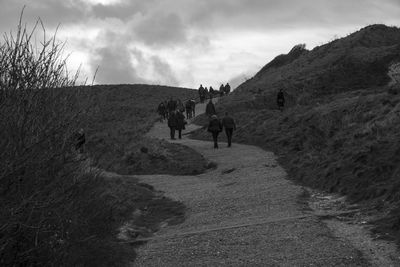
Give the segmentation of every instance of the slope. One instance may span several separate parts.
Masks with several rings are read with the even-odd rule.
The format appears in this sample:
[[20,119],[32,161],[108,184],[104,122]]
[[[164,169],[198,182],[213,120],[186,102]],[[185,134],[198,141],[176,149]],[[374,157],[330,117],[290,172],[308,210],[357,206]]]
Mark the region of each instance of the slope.
[[[339,192],[348,196],[350,201],[363,203],[375,215],[370,219],[377,227],[379,233],[393,233],[385,236],[398,239],[400,215],[400,170],[399,165],[400,145],[398,141],[400,137],[400,99],[398,85],[387,86],[390,80],[388,73],[390,66],[400,61],[400,29],[381,25],[372,25],[346,37],[303,53],[280,65],[269,64],[252,78],[243,84],[230,96],[220,100],[218,110],[221,115],[223,111],[231,112],[240,126],[236,134],[236,140],[247,143],[256,144],[266,148],[272,148],[282,156],[281,160],[296,181],[331,192]],[[283,113],[276,110],[276,91],[284,88],[288,105]],[[201,131],[197,136],[202,137]]]

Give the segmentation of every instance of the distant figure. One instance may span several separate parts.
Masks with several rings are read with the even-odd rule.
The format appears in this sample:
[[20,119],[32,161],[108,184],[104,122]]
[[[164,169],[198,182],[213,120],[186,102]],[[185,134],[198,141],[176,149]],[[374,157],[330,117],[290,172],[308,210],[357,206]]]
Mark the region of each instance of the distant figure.
[[228,95],[230,93],[231,89],[230,85],[228,84],[230,83],[227,83],[224,88],[225,90],[225,94]]
[[193,100],[190,100],[192,107],[192,117],[194,118],[196,116],[195,111],[196,105],[196,101],[192,99]]
[[83,128],[82,128],[76,133],[75,137],[76,136],[75,150],[79,153],[83,153],[84,147],[85,141],[86,143],[85,133]]
[[185,104],[186,116],[187,119],[191,119],[192,117],[192,105],[191,101],[193,100],[187,100]]
[[182,130],[186,129],[185,128],[185,124],[186,124],[185,118],[182,112],[181,111],[177,111],[175,117],[176,115],[176,129],[178,132],[178,138],[181,139],[182,137]]
[[200,101],[202,103],[204,103],[205,97],[205,90],[203,86],[201,85],[203,84],[201,84],[198,90]]
[[177,127],[177,122],[176,111],[171,111],[169,114],[168,122],[168,126],[170,129],[170,136],[171,140],[175,140],[175,131]]
[[209,102],[206,107],[206,113],[210,119],[213,116],[211,115],[216,115],[216,112],[215,107],[212,101],[212,98],[210,98]]
[[219,134],[222,130],[222,125],[220,121],[217,116],[218,115],[212,115],[211,119],[208,126],[208,132],[211,132],[212,134],[213,139],[214,143],[214,149],[218,149],[218,136]]
[[173,100],[173,99],[171,96],[169,102],[168,100],[167,108],[169,113],[171,113],[171,112],[176,110],[177,108],[177,102]]
[[167,114],[166,109],[167,109],[164,103],[165,102],[161,102],[159,105],[157,110],[160,116],[160,121],[162,121],[166,119],[167,119]]
[[282,111],[283,111],[284,107],[285,101],[283,90],[284,89],[280,89],[277,95],[277,101],[278,109]]
[[180,99],[178,99],[177,103],[177,107],[178,111],[182,112],[182,114],[185,110],[185,107]]
[[210,98],[211,100],[214,96],[215,91],[214,90],[212,86],[211,85],[209,90]]
[[225,92],[225,87],[222,83],[219,89],[219,92],[221,98],[224,94]]
[[228,112],[225,112],[225,116],[222,120],[222,125],[225,130],[226,135],[227,137],[228,143],[228,147],[231,147],[233,131],[236,130],[236,125],[234,120],[230,115],[229,117]]

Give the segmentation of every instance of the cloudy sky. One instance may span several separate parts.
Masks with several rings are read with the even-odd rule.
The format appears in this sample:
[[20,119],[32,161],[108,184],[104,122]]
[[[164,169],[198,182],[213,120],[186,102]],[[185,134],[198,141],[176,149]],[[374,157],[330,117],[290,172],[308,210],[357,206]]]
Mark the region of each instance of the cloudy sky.
[[72,52],[69,58],[70,68],[75,68],[82,63],[84,75],[90,78],[99,65],[96,83],[141,83],[162,84],[195,88],[201,83],[206,86],[218,87],[223,82],[231,81],[235,85],[252,76],[269,61],[279,54],[286,53],[297,43],[306,43],[308,50],[338,37],[342,37],[367,25],[377,23],[400,26],[400,0],[192,0],[4,0],[0,0],[0,29],[2,33],[15,29],[21,9],[26,6],[24,20],[29,24],[39,17],[43,20],[49,34],[60,24],[58,36],[60,40],[67,40],[66,53]]

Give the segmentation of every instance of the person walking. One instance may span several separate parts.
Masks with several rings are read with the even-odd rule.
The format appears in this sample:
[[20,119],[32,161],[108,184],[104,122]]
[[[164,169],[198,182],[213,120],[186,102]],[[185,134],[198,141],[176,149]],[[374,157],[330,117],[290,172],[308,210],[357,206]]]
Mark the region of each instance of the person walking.
[[211,116],[216,114],[215,106],[214,105],[212,101],[212,98],[210,98],[209,102],[206,107],[206,116],[207,114],[210,119],[211,117]]
[[193,100],[187,100],[185,104],[186,116],[187,119],[191,119],[192,117],[192,105],[191,101]]
[[185,128],[185,124],[186,124],[185,118],[182,112],[181,111],[177,111],[179,112],[176,112],[176,129],[178,132],[178,138],[181,139],[182,139],[182,130],[186,129]]
[[214,149],[218,149],[218,136],[219,134],[222,130],[222,125],[220,121],[217,116],[218,115],[212,115],[211,119],[208,126],[208,133],[209,131],[212,135],[214,143]]
[[284,89],[280,89],[277,95],[277,101],[278,109],[282,111],[283,111],[284,107],[285,101],[283,90]]
[[229,83],[227,83],[224,88],[225,90],[225,94],[228,95],[229,94],[231,90],[231,85],[230,87]]
[[170,127],[170,136],[171,140],[175,140],[175,131],[177,127],[177,120],[176,111],[173,111],[169,113],[168,124],[169,129]]
[[225,112],[225,115],[223,119],[222,120],[222,125],[225,130],[228,142],[228,147],[231,147],[233,131],[236,130],[236,125],[234,119],[230,116],[229,116],[228,112]]
[[171,96],[170,99],[167,104],[167,108],[169,113],[170,113],[176,110],[177,108],[177,103]]
[[167,118],[166,115],[166,105],[165,107],[164,102],[161,102],[158,107],[158,109],[157,109],[160,116],[160,120],[162,123],[164,119],[165,120]]

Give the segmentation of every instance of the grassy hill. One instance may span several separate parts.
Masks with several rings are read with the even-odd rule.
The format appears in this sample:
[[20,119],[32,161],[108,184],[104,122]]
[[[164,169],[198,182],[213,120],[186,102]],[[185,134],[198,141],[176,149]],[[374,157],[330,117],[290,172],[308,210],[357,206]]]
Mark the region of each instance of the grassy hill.
[[[400,61],[400,28],[381,25],[372,25],[350,35],[309,51],[298,45],[286,55],[280,55],[264,67],[251,79],[240,85],[232,95],[220,100],[217,108],[220,115],[224,111],[229,111],[237,120],[239,127],[235,137],[236,141],[254,144],[276,151],[281,157],[281,161],[287,168],[291,177],[302,184],[332,192],[339,192],[349,196],[350,201],[363,203],[374,212],[378,231],[391,232],[391,237],[399,239],[400,205],[400,98],[398,85],[389,86],[390,78],[388,74],[390,67]],[[284,89],[287,102],[286,110],[282,113],[276,109],[276,93],[279,88]],[[195,136],[205,138],[206,133],[200,132]]]
[[[88,150],[90,155],[94,160],[94,164],[105,170],[117,172],[121,174],[188,174],[199,173],[203,171],[205,166],[205,159],[193,150],[179,145],[171,144],[165,141],[155,140],[144,137],[145,134],[159,118],[156,110],[159,103],[172,97],[184,101],[188,99],[195,99],[198,95],[196,90],[163,86],[141,85],[101,85],[83,88],[88,102],[92,107],[88,116],[87,124],[83,127],[87,129],[88,139]],[[169,132],[166,126],[165,138],[169,138]]]

